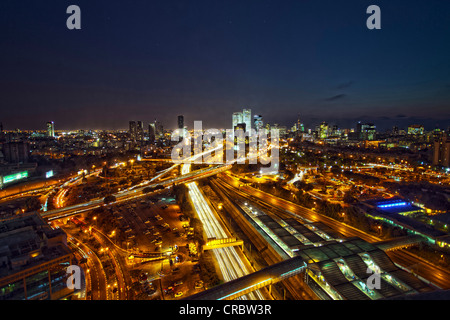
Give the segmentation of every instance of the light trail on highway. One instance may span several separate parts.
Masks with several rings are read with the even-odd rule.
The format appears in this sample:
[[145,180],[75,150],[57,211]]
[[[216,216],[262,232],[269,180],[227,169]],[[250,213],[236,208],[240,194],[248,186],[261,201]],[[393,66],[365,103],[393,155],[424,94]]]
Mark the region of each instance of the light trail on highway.
[[[228,237],[228,235],[217,219],[209,206],[200,190],[195,182],[191,182],[186,185],[189,191],[189,196],[201,221],[206,234],[208,238],[214,238],[219,239]],[[227,248],[213,249],[212,251],[220,268],[225,281],[227,282],[241,277],[250,273],[245,266],[241,258],[234,247],[225,247]],[[260,291],[256,291],[247,295],[247,297],[254,300],[256,299],[265,300]],[[190,165],[185,163],[182,167],[182,175],[190,173]]]
[[[82,203],[62,208],[58,208],[50,211],[42,212],[41,216],[50,220],[64,218],[100,207],[105,205],[103,198],[97,198],[85,203]],[[192,172],[187,175],[165,180],[151,185],[147,185],[146,187],[155,187],[159,185],[166,187],[179,183],[182,183],[188,180],[193,180],[215,174],[228,169],[230,166],[219,165],[208,168],[206,168]],[[137,189],[121,191],[113,195],[116,197],[116,201],[110,203],[107,205],[113,205],[122,202],[146,196],[147,195],[143,191],[145,187],[141,187]]]

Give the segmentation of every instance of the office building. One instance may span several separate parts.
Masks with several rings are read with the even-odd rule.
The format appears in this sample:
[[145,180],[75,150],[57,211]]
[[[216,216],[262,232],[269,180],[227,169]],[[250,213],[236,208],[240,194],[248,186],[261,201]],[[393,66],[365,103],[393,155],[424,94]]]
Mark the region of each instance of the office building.
[[361,133],[362,131],[362,125],[361,121],[358,121],[356,127],[356,133]]
[[370,123],[367,123],[362,125],[361,140],[369,140],[371,141],[376,140],[376,127],[374,124]]
[[156,132],[155,123],[149,123],[148,126],[148,134],[149,142],[151,143],[155,142],[156,134]]
[[47,132],[47,136],[50,137],[55,137],[55,135],[54,122],[52,121],[48,122],[47,122],[46,126]]
[[129,136],[131,140],[138,141],[143,141],[144,137],[144,126],[142,121],[129,121]]
[[144,129],[143,122],[141,121],[137,121],[136,126],[136,140],[141,141],[143,141],[144,137]]
[[338,126],[339,125],[333,125],[333,127],[332,127],[330,135],[333,136],[340,136],[341,132],[341,131]]
[[156,138],[160,138],[164,135],[163,126],[159,120],[155,119],[153,122],[154,127],[155,131],[155,134]]
[[130,139],[135,140],[136,140],[137,130],[137,125],[136,121],[129,121],[129,135]]
[[28,142],[24,141],[10,141],[12,142],[3,143],[2,147],[3,157],[4,155],[4,160],[9,163],[24,163],[28,162],[29,156],[29,146]]
[[251,109],[243,109],[242,116],[242,122],[245,123],[246,127],[246,130],[250,132],[251,128],[252,128],[252,124]]
[[238,124],[243,123],[243,117],[242,112],[234,112],[232,116],[232,128],[234,129]]
[[258,131],[263,128],[263,117],[260,115],[254,115],[253,123],[254,123],[255,130]]
[[364,123],[358,122],[356,126],[356,131],[354,132],[350,132],[348,135],[348,139],[351,140],[356,140],[363,141],[367,140],[371,141],[376,140],[376,126],[372,123]]
[[407,131],[408,135],[423,135],[424,133],[424,126],[422,125],[414,124],[416,125],[412,125],[408,126],[408,130]]
[[433,144],[432,163],[434,166],[450,167],[450,137],[446,134],[442,134],[439,138],[435,140]]
[[65,297],[73,292],[66,284],[67,277],[66,268],[72,264],[72,253],[67,244],[67,235],[60,229],[53,229],[42,219],[38,213],[29,213],[0,221],[0,300],[55,300]]
[[320,139],[326,139],[328,137],[329,133],[329,129],[328,122],[327,124],[324,120],[320,125],[318,130],[318,134]]
[[395,136],[398,136],[399,134],[399,130],[398,126],[394,126],[392,129],[391,134]]
[[178,129],[183,129],[184,127],[184,117],[183,115],[179,115],[178,118]]

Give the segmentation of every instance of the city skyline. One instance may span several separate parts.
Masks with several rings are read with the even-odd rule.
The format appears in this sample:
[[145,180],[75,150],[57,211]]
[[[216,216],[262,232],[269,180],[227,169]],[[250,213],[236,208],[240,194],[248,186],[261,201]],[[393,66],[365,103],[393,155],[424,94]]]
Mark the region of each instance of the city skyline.
[[177,127],[173,114],[183,114],[187,124],[199,119],[209,127],[220,127],[222,123],[229,123],[229,113],[249,107],[270,122],[290,126],[299,112],[306,127],[325,121],[337,123],[341,127],[349,127],[358,120],[375,122],[379,129],[421,123],[429,130],[437,126],[445,130],[450,122],[448,103],[450,96],[450,66],[448,59],[450,29],[447,22],[450,4],[444,2],[406,1],[378,1],[382,14],[382,30],[367,30],[366,25],[368,2],[353,1],[339,2],[334,1],[273,3],[269,1],[240,3],[236,2],[218,3],[203,2],[193,6],[183,3],[171,2],[163,4],[136,2],[131,5],[100,1],[93,3],[78,1],[82,16],[82,30],[69,30],[65,27],[67,2],[19,4],[11,1],[5,3],[1,13],[0,26],[6,33],[2,40],[2,74],[0,78],[3,107],[0,117],[5,129],[38,129],[50,119],[65,129],[116,129],[128,127],[126,119],[159,119],[169,127]]
[[[145,314],[153,310],[170,319],[175,315],[223,316],[234,315],[291,315],[285,304],[270,304],[283,299],[295,308],[309,300],[450,300],[450,10],[449,0],[337,0],[153,1],[84,0],[32,1],[2,0],[0,14],[0,93],[2,107],[0,113],[0,300],[64,300],[107,301],[142,300]],[[304,309],[325,318],[316,305]],[[159,303],[163,300],[175,303],[167,308]],[[223,304],[207,305],[212,300]]]
[[[444,131],[449,130],[450,125],[439,126],[439,124],[433,125],[423,119],[409,118],[399,114],[395,119],[391,119],[390,125],[380,125],[371,118],[367,117],[363,117],[351,119],[347,119],[344,121],[326,120],[315,117],[314,118],[302,117],[296,120],[286,124],[273,122],[264,120],[264,124],[274,125],[278,127],[283,127],[290,131],[293,126],[297,126],[299,120],[306,133],[309,129],[313,131],[319,128],[322,123],[335,127],[339,129],[357,130],[358,124],[363,123],[369,123],[375,126],[377,132],[390,132],[394,130],[403,130],[407,132],[409,127],[419,126],[428,132],[438,129]],[[145,121],[135,120],[124,121],[124,125],[112,128],[85,127],[67,128],[55,128],[55,121],[46,121],[45,127],[27,128],[9,127],[0,122],[2,131],[9,132],[18,130],[23,131],[48,131],[49,122],[51,123],[54,131],[75,131],[79,130],[106,131],[130,131],[129,122],[137,122],[150,125],[159,120],[155,118],[154,120]],[[182,123],[185,124],[183,115],[179,115],[174,122],[173,117],[169,122],[173,125],[169,125],[163,130],[171,132],[179,127],[179,117],[183,117]],[[217,129],[223,129],[232,128],[235,121],[233,117],[230,125],[225,124]],[[203,121],[201,120],[194,120],[189,124],[183,126],[188,130],[193,130],[194,121]],[[252,120],[252,127],[254,130],[254,123],[256,118]],[[264,116],[255,114],[255,117],[261,118]],[[243,112],[233,112],[232,117],[238,113]],[[344,123],[347,125],[339,125],[339,123]],[[406,118],[406,120],[397,120],[399,119]],[[386,121],[387,119],[381,119]]]

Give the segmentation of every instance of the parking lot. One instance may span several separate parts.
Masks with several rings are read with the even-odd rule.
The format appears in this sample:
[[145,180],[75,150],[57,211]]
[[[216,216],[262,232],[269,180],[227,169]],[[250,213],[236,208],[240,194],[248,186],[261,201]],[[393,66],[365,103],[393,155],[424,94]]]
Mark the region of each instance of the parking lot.
[[136,253],[173,252],[169,259],[147,262],[136,259],[137,263],[133,264],[133,268],[142,270],[141,276],[148,279],[141,284],[149,294],[150,299],[160,295],[164,299],[177,299],[197,292],[203,288],[203,284],[200,279],[200,269],[197,256],[197,248],[193,242],[193,230],[189,225],[189,220],[180,210],[173,197],[165,195],[150,196],[115,206],[110,210],[119,223],[120,231],[124,233],[127,240],[119,244],[124,248],[135,251]]

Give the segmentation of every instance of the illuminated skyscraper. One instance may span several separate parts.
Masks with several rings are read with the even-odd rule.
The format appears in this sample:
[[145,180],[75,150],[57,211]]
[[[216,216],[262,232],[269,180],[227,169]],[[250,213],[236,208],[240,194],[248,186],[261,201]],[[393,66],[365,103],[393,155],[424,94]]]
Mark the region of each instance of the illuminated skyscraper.
[[254,115],[254,122],[255,130],[258,131],[262,128],[263,128],[263,119],[261,115]]
[[149,142],[151,143],[155,142],[156,132],[155,123],[149,123],[148,128],[148,132]]
[[143,122],[141,121],[137,121],[136,128],[136,140],[142,141],[144,138],[144,131]]
[[407,131],[408,135],[423,135],[424,133],[424,126],[422,125],[414,124],[416,125],[412,125],[408,126],[408,130]]
[[434,141],[433,145],[433,149],[432,164],[437,166],[450,167],[450,137],[446,134],[444,134]]
[[305,131],[304,129],[304,125],[305,124],[301,123],[300,119],[300,115],[298,115],[296,126],[296,134],[297,136],[301,136],[301,134]]
[[137,135],[137,126],[136,121],[129,121],[129,135],[130,139],[135,140]]
[[164,135],[164,131],[163,126],[159,120],[155,119],[154,122],[155,134],[158,139]]
[[247,130],[250,134],[251,127],[252,129],[252,124],[251,109],[243,109],[242,116],[242,122],[245,123],[246,127],[246,132]]
[[364,124],[359,121],[356,126],[356,132],[352,133],[353,134],[349,135],[349,139],[354,140],[376,140],[376,126],[372,123],[364,123]]
[[327,124],[324,120],[320,125],[319,130],[319,138],[322,139],[326,139],[328,136],[329,132],[329,128],[328,123]]
[[370,123],[366,123],[361,126],[361,131],[362,129],[361,136],[362,140],[371,140],[371,141],[376,139],[376,127],[374,124]]
[[50,137],[55,137],[54,122],[52,121],[48,122],[47,122],[46,126],[47,132],[47,136]]
[[234,129],[238,124],[243,123],[243,116],[242,112],[234,112],[232,116],[232,128]]

